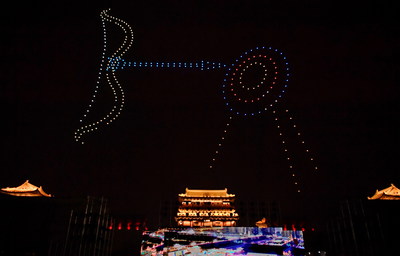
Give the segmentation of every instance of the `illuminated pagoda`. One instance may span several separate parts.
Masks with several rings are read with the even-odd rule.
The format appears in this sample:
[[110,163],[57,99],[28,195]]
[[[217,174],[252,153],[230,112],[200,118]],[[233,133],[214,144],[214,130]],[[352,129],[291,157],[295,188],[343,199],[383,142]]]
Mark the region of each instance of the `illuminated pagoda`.
[[36,186],[30,183],[29,184],[29,180],[26,180],[23,184],[17,187],[12,187],[2,188],[0,191],[1,193],[13,196],[26,197],[52,197],[52,195],[50,194],[45,193],[41,186],[39,187]]
[[179,203],[180,203],[177,214],[176,219],[178,226],[195,227],[235,226],[239,217],[235,210],[233,205],[235,198],[235,194],[228,194],[227,189],[221,190],[195,190],[186,188],[185,194],[179,194]]
[[391,185],[391,186],[385,189],[379,191],[377,189],[375,193],[372,197],[368,197],[369,200],[400,200],[400,189],[399,189],[392,184]]

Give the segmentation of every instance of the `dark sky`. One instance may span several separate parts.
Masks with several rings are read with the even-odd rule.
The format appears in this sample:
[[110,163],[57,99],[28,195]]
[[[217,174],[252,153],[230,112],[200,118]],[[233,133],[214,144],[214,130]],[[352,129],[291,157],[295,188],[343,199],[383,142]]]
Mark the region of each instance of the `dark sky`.
[[[319,202],[341,198],[370,196],[377,188],[382,189],[393,183],[400,187],[398,143],[399,51],[399,34],[398,9],[385,1],[365,1],[357,3],[329,1],[261,1],[254,3],[231,1],[151,1],[106,2],[98,5],[66,2],[56,4],[32,3],[28,6],[16,5],[2,11],[1,65],[2,141],[0,187],[15,186],[28,179],[35,185],[42,185],[46,192],[62,197],[93,195],[109,197],[115,213],[153,214],[162,199],[174,200],[185,188],[227,188],[241,199],[278,200],[289,209],[293,202]],[[290,174],[270,112],[253,118],[235,118],[214,169],[210,171],[208,166],[228,115],[221,93],[224,71],[174,70],[147,69],[116,72],[126,93],[126,104],[121,116],[114,124],[88,136],[84,145],[74,142],[73,134],[94,90],[103,45],[100,11],[111,6],[110,14],[126,21],[132,26],[135,38],[132,49],[123,57],[133,61],[209,61],[232,63],[242,52],[257,46],[270,46],[281,49],[289,59],[292,74],[287,93],[277,109],[290,109],[319,166],[319,171],[313,174],[310,168],[302,170],[300,179],[304,192],[298,195],[290,179]],[[112,98],[110,89],[103,83],[99,96],[106,105],[93,106],[93,115],[102,116]],[[110,49],[121,44],[122,33],[108,22]],[[303,152],[299,149],[292,154],[302,160]]]

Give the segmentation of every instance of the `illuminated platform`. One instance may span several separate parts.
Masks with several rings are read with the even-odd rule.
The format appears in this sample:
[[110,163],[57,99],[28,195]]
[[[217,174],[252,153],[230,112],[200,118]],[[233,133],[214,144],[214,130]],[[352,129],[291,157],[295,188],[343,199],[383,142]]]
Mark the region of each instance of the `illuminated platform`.
[[303,231],[285,230],[281,227],[260,228],[256,227],[215,227],[213,228],[186,228],[162,229],[152,232],[144,232],[141,249],[141,255],[152,256],[165,255],[172,256],[195,255],[224,255],[228,256],[232,255],[287,255],[300,256],[305,254],[304,247]]

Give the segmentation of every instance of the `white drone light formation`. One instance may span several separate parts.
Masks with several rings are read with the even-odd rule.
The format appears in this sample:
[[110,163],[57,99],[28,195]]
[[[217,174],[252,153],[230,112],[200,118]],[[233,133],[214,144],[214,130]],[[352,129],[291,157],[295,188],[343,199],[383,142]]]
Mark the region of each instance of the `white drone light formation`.
[[[75,131],[75,140],[83,144],[85,136],[103,126],[110,124],[118,118],[124,108],[125,100],[124,91],[116,76],[117,71],[142,68],[151,69],[193,69],[202,71],[211,70],[222,70],[226,71],[222,86],[223,98],[226,106],[229,111],[228,120],[225,124],[223,132],[217,143],[217,149],[212,153],[210,169],[214,168],[217,158],[221,153],[223,144],[234,116],[245,118],[262,114],[269,111],[274,120],[281,141],[283,153],[286,159],[290,172],[290,176],[297,192],[301,192],[298,175],[301,170],[295,164],[293,160],[295,156],[288,147],[288,136],[284,130],[281,120],[286,118],[292,132],[296,134],[297,140],[303,147],[308,159],[313,165],[314,170],[318,169],[308,147],[305,146],[305,142],[299,129],[288,109],[280,112],[276,105],[286,92],[290,76],[288,60],[280,50],[270,47],[257,47],[243,53],[231,64],[225,64],[218,62],[203,61],[193,62],[149,62],[127,61],[122,58],[132,45],[133,39],[133,32],[129,24],[122,20],[108,14],[109,10],[103,10],[100,15],[102,21],[104,46],[95,89],[90,103],[80,121],[82,126]],[[110,111],[97,121],[85,123],[85,120],[89,114],[95,101],[103,76],[113,93],[114,103]],[[106,56],[107,48],[107,37],[106,22],[112,23],[120,27],[125,35],[122,45],[114,52],[110,56]]]

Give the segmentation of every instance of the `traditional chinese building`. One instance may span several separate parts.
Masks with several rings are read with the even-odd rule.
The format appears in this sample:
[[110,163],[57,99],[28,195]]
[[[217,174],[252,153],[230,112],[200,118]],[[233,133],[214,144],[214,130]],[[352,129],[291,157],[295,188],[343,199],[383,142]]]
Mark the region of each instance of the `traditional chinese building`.
[[0,203],[1,207],[0,216],[0,255],[46,255],[50,256],[63,255],[59,252],[53,254],[51,250],[56,248],[58,244],[63,248],[59,242],[65,237],[66,227],[59,231],[59,227],[65,227],[67,222],[66,218],[61,221],[56,218],[57,208],[60,202],[43,191],[42,187],[38,187],[30,183],[26,180],[21,186],[0,188]]
[[179,203],[180,203],[177,214],[176,219],[178,226],[199,227],[233,226],[236,226],[239,217],[235,210],[233,205],[235,198],[235,194],[228,194],[227,189],[221,190],[195,190],[186,188],[185,193],[179,195]]
[[376,190],[375,194],[371,197],[368,197],[369,200],[400,200],[400,189],[399,189],[392,184],[391,185],[391,186],[385,189],[381,190]]
[[52,197],[52,195],[50,194],[45,193],[41,186],[39,187],[36,186],[30,183],[29,184],[29,180],[26,180],[23,184],[17,187],[12,187],[2,188],[0,191],[1,193],[13,196],[28,197]]

